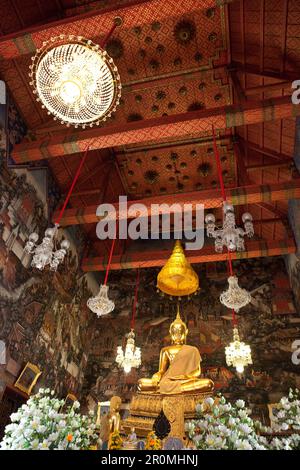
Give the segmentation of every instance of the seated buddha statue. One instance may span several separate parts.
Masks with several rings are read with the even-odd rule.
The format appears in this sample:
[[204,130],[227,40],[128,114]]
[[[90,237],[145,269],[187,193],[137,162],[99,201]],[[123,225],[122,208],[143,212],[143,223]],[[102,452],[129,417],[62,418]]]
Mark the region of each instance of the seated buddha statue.
[[189,392],[211,392],[214,388],[214,384],[212,380],[200,377],[201,373],[201,365],[200,367],[201,357],[199,351],[196,347],[185,344],[188,331],[186,324],[182,321],[178,307],[176,319],[170,326],[169,332],[172,340],[172,345],[164,347],[160,352],[159,369],[151,378],[143,378],[138,381],[138,390],[142,392],[166,394],[181,394]]

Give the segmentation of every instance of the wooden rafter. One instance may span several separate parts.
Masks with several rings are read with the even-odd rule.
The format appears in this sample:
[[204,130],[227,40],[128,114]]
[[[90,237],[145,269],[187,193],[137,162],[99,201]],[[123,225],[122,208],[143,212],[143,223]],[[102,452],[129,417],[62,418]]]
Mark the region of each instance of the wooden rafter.
[[48,159],[65,155],[69,155],[83,151],[90,145],[90,150],[156,141],[160,141],[164,139],[184,138],[188,136],[211,132],[212,124],[217,129],[222,130],[237,126],[259,123],[276,119],[289,118],[300,114],[300,106],[293,105],[289,96],[282,97],[254,102],[249,102],[242,104],[191,112],[119,125],[82,131],[74,133],[61,133],[48,138],[28,143],[23,143],[16,145],[12,154],[16,163],[24,163],[44,159]]
[[[144,252],[140,250],[136,252],[130,252],[120,255],[113,256],[110,269],[115,270],[140,268],[159,267],[163,266],[166,262],[170,255],[170,251],[150,252]],[[236,252],[232,254],[232,260],[239,259],[261,257],[283,255],[296,252],[296,246],[293,238],[288,238],[284,240],[270,241],[252,241],[246,243],[246,251],[242,252]],[[190,263],[200,263],[222,261],[226,261],[228,256],[226,252],[220,254],[215,252],[214,246],[207,246],[200,250],[190,251],[186,252],[186,256]],[[82,268],[84,272],[99,271],[105,271],[108,259],[107,256],[103,257],[99,257],[84,258],[82,264]]]
[[[120,7],[113,6],[109,6],[100,10],[95,10],[75,16],[67,17],[57,21],[48,24],[38,25],[13,33],[6,35],[0,39],[0,56],[4,59],[10,59],[19,57],[23,55],[34,53],[37,48],[41,47],[43,41],[47,41],[52,37],[61,34],[62,30],[66,30],[71,34],[79,34],[90,38],[95,41],[99,40],[99,30],[104,36],[111,28],[113,21],[116,16],[120,16],[124,19],[122,28],[127,29],[133,28],[137,23],[141,25],[149,23],[155,18],[156,21],[161,21],[170,16],[170,7],[169,2],[158,0],[128,0],[127,4]],[[176,2],[176,7],[174,7],[174,14],[179,17],[202,8],[204,9],[231,3],[236,0],[200,0],[190,0],[186,1]],[[99,29],[94,27],[99,24]]]
[[[254,185],[236,188],[227,189],[227,198],[234,205],[238,205],[262,203],[269,203],[276,201],[291,199],[300,197],[300,179],[284,183],[280,183],[269,185]],[[203,204],[205,209],[209,209],[221,207],[222,203],[222,197],[220,191],[214,190],[201,191],[171,195],[153,197],[131,202],[144,204],[146,210],[139,215],[144,216],[150,216],[153,209],[151,204],[171,204],[175,203],[180,205],[181,211],[184,204],[192,204],[193,208],[198,204]],[[96,215],[97,205],[68,209],[67,208],[61,221],[61,225],[64,226],[98,222],[101,219]],[[127,217],[127,211],[121,211],[118,203],[113,203],[118,221]],[[165,208],[165,213],[169,211]]]

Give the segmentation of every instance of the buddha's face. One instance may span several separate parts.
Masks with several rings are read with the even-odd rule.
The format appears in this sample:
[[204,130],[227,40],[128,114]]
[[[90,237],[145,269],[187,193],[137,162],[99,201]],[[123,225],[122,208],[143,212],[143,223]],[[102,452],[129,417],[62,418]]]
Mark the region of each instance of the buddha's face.
[[185,343],[188,331],[184,324],[176,323],[170,326],[170,333],[173,345],[174,344],[179,344],[177,345],[183,344]]

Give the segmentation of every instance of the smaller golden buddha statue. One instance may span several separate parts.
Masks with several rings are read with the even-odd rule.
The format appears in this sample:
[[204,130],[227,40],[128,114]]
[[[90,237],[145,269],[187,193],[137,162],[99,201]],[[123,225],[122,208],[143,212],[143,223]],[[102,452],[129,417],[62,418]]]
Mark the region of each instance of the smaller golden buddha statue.
[[113,435],[115,432],[119,433],[121,426],[121,419],[119,411],[122,402],[121,398],[117,396],[113,396],[110,401],[109,423],[109,434],[108,449],[110,449],[112,444],[112,439]]
[[159,370],[150,378],[143,378],[138,381],[138,390],[142,392],[166,394],[182,394],[190,392],[211,392],[214,388],[214,384],[210,379],[200,378],[201,374],[201,358],[199,350],[196,347],[185,344],[188,332],[188,328],[181,318],[178,305],[176,320],[171,323],[169,331],[172,341],[172,345],[165,347],[161,350],[159,364]]
[[110,401],[109,423],[110,428],[109,429],[110,433],[112,433],[116,431],[120,431],[120,427],[121,419],[119,411],[121,406],[122,402],[121,398],[117,396],[113,396]]

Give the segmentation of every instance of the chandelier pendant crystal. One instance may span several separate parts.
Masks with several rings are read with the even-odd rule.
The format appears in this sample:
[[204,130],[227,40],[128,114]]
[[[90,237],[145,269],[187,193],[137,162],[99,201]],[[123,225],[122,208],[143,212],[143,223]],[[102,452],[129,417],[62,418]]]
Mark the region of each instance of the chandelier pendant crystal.
[[38,234],[34,232],[30,234],[29,238],[24,248],[24,252],[27,254],[33,254],[31,266],[40,270],[44,270],[47,265],[49,265],[51,271],[57,271],[59,264],[63,262],[68,249],[69,249],[70,245],[69,241],[65,240],[62,241],[59,249],[55,250],[55,240],[57,233],[59,225],[55,224],[54,228],[48,228],[45,232],[45,234],[41,244],[37,244],[39,238]]
[[241,308],[245,306],[251,302],[251,294],[245,289],[241,288],[238,284],[238,278],[233,275],[228,278],[229,288],[220,295],[220,302],[228,308],[238,312]]
[[254,237],[253,219],[251,213],[243,213],[242,220],[244,225],[244,229],[236,226],[234,210],[233,205],[225,201],[223,203],[223,228],[217,228],[215,224],[215,216],[210,213],[206,215],[205,219],[207,236],[211,238],[215,238],[215,251],[219,253],[223,252],[224,245],[230,252],[241,251],[245,251],[244,236],[246,235],[250,238]]
[[235,367],[238,373],[243,373],[246,366],[252,364],[251,350],[250,346],[240,341],[238,330],[239,329],[235,326],[233,330],[233,342],[228,346],[225,349],[226,362],[228,366],[232,366]]
[[70,36],[61,35],[44,42],[42,46],[32,58],[29,75],[32,88],[37,100],[42,103],[42,108],[46,108],[49,115],[53,115],[54,119],[68,126],[72,125],[76,127],[92,127],[99,124],[109,118],[116,109],[120,101],[121,93],[121,84],[118,70],[112,58],[98,45],[80,36],[68,35]]
[[141,363],[141,349],[135,346],[135,334],[132,328],[127,336],[127,340],[125,350],[124,352],[122,346],[118,346],[117,351],[116,361],[120,368],[123,368],[125,373],[129,373],[132,368],[136,368],[140,367]]
[[87,302],[87,305],[92,312],[96,313],[98,317],[101,317],[107,315],[113,311],[115,307],[115,305],[113,301],[108,298],[108,294],[109,286],[105,285],[101,285],[100,288],[99,292],[95,297],[91,297]]

